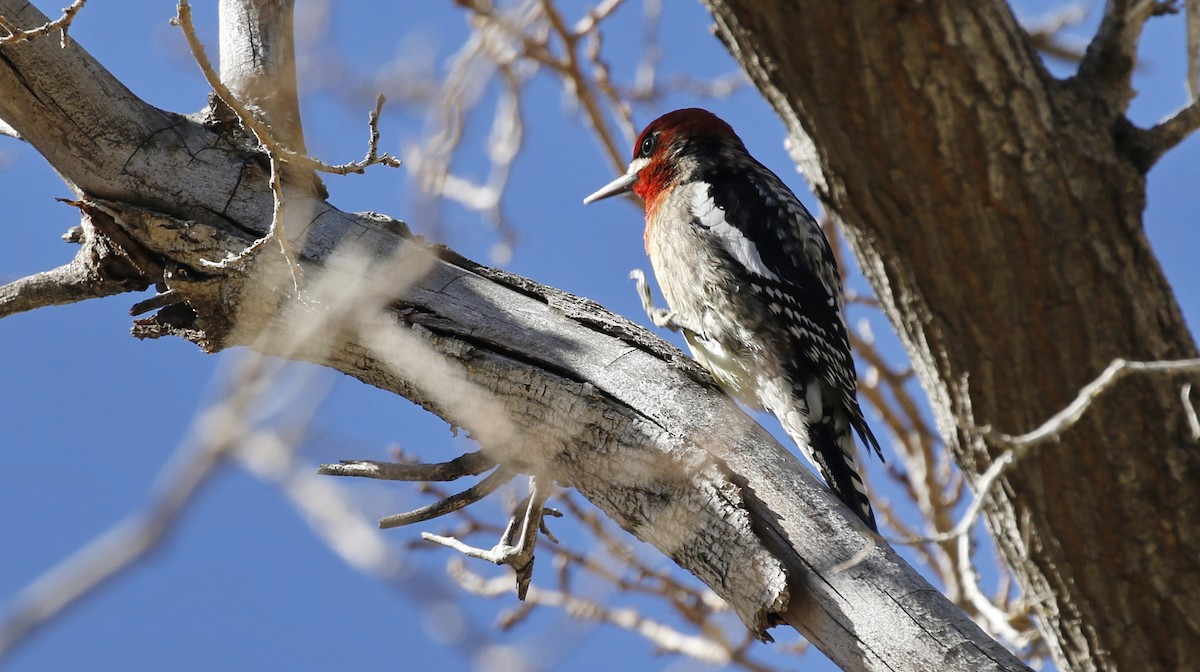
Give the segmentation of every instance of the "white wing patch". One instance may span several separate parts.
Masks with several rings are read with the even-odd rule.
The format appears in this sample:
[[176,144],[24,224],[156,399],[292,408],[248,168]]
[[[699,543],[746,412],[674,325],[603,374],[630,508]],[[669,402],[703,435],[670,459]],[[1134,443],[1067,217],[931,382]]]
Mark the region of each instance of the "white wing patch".
[[689,206],[692,215],[698,219],[701,225],[710,230],[730,255],[749,270],[763,277],[778,281],[780,278],[764,264],[755,244],[740,231],[729,223],[722,208],[718,207],[710,194],[710,185],[702,181],[692,182]]

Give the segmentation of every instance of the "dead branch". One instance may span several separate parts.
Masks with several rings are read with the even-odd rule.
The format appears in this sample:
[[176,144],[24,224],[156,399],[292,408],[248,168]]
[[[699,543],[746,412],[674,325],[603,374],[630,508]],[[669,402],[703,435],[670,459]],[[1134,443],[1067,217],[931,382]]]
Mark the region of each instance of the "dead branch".
[[73,260],[57,268],[22,278],[0,286],[0,318],[21,312],[49,306],[61,305],[128,292],[144,290],[150,282],[129,259],[127,254],[115,243],[97,232],[89,216],[85,211],[80,225],[64,236],[65,240],[82,244]]
[[60,46],[65,48],[69,42],[68,29],[75,16],[83,7],[87,0],[74,0],[71,5],[63,9],[63,13],[59,18],[37,27],[25,30],[20,30],[0,14],[0,28],[6,30],[9,34],[0,38],[0,45],[13,45],[24,41],[38,38],[56,31],[61,31]]
[[496,462],[481,452],[466,454],[447,462],[434,464],[410,464],[364,460],[345,460],[337,464],[327,464],[319,466],[317,473],[322,475],[353,476],[387,480],[410,481],[450,481],[466,476],[478,475],[495,466]]
[[177,520],[242,439],[249,421],[247,414],[266,374],[263,357],[246,358],[226,399],[199,416],[196,422],[192,444],[179,452],[180,457],[169,465],[166,478],[146,508],[127,517],[39,578],[17,597],[8,612],[0,616],[0,658],[12,653],[13,649],[81,599],[146,557],[174,528]]
[[446,515],[481,500],[512,480],[517,474],[500,466],[492,473],[470,488],[433,504],[408,512],[380,518],[379,525],[380,529],[387,529],[422,522]]
[[422,533],[422,539],[454,549],[467,556],[488,561],[498,565],[510,565],[516,573],[518,599],[524,600],[529,589],[535,558],[534,554],[538,533],[545,530],[544,523],[545,503],[553,487],[551,483],[541,483],[536,475],[530,478],[530,492],[509,523],[499,541],[494,547],[486,550],[470,546],[452,537]]

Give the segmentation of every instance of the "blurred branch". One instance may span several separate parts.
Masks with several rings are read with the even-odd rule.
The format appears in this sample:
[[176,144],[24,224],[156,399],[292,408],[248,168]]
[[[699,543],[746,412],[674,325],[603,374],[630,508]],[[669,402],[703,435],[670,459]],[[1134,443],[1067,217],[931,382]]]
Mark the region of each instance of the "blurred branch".
[[253,408],[257,391],[262,389],[265,359],[257,355],[246,358],[230,387],[226,397],[198,417],[192,432],[191,447],[180,450],[166,470],[164,480],[145,509],[126,518],[39,578],[14,599],[0,619],[0,659],[11,653],[14,648],[88,594],[140,561],[163,541],[181,515],[242,439],[250,421],[246,410]]
[[[665,652],[702,656],[701,660],[720,663],[747,670],[769,670],[773,668],[751,659],[754,641],[738,624],[720,616],[729,612],[729,606],[705,587],[686,577],[676,578],[668,567],[653,559],[649,561],[630,547],[623,533],[612,526],[593,508],[582,505],[567,491],[561,491],[556,497],[571,517],[593,538],[581,546],[592,549],[583,554],[561,545],[544,545],[541,551],[549,554],[558,576],[556,589],[540,585],[530,588],[524,602],[501,616],[499,624],[502,629],[513,628],[538,608],[561,609],[575,619],[611,624],[637,632]],[[488,579],[472,572],[457,558],[448,563],[448,572],[462,588],[475,595],[495,597],[511,594],[514,588],[506,576]],[[621,593],[656,602],[664,601],[685,624],[695,629],[694,635],[668,625],[660,618],[650,619],[635,605],[617,606],[616,594]],[[464,522],[454,533],[455,537],[476,533],[494,534],[500,532],[465,515]],[[581,594],[578,585],[593,586],[598,581],[601,586],[591,588],[598,599]],[[671,645],[680,641],[705,642],[703,649]],[[807,646],[801,639],[793,649],[797,653],[806,650]]]
[[1190,99],[1193,103],[1200,99],[1200,0],[1186,0],[1186,39],[1187,85]]
[[1048,14],[1034,20],[1023,22],[1023,26],[1026,31],[1033,46],[1042,54],[1071,63],[1080,63],[1085,56],[1086,44],[1080,44],[1063,34],[1066,29],[1079,25],[1087,17],[1088,7],[1084,4],[1069,4],[1053,10]]
[[[526,0],[506,10],[487,0],[456,0],[456,4],[467,11],[474,30],[455,56],[439,96],[432,105],[439,127],[430,142],[407,151],[405,160],[426,194],[454,202],[481,214],[501,238],[491,256],[496,263],[506,262],[516,241],[516,231],[503,215],[502,199],[510,173],[524,139],[525,129],[520,114],[527,84],[542,69],[555,76],[598,141],[602,153],[614,171],[623,173],[628,157],[625,149],[635,136],[632,103],[656,104],[669,93],[681,91],[710,97],[727,95],[746,81],[739,73],[712,83],[686,76],[670,77],[663,82],[656,76],[659,57],[656,31],[663,4],[658,0],[644,0],[643,60],[637,65],[634,84],[625,86],[616,81],[603,52],[605,22],[619,9],[630,4],[627,0],[602,0],[573,22],[555,0]],[[493,129],[486,148],[490,169],[483,181],[468,176],[453,168],[455,156],[469,149],[460,144],[469,120],[490,115]],[[483,97],[480,92],[493,85],[501,92],[493,110],[477,111]]]
[[[663,652],[683,654],[697,661],[715,665],[729,665],[732,661],[731,650],[703,636],[688,635],[660,621],[646,617],[633,608],[616,608],[560,591],[536,587],[530,590],[526,598],[531,605],[558,608],[578,618],[605,622],[627,630],[634,631],[651,642]],[[468,570],[463,562],[454,562],[450,569],[451,575],[461,588],[472,594],[492,598],[509,594],[514,590],[505,578],[487,579]],[[768,667],[740,665],[744,669],[765,671]]]

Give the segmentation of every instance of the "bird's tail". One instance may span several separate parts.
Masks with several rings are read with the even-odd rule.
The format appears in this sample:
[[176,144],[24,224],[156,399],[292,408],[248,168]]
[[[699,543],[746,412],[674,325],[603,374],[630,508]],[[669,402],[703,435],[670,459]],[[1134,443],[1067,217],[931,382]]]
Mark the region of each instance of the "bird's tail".
[[874,531],[878,530],[866,489],[859,470],[856,446],[852,430],[847,423],[838,423],[835,418],[826,418],[809,425],[808,437],[812,450],[812,457],[822,476],[836,495]]
[[859,466],[854,432],[859,431],[868,447],[879,451],[878,444],[855,405],[852,409],[840,402],[840,397],[828,392],[820,382],[810,378],[799,384],[790,379],[781,377],[761,386],[759,403],[779,419],[785,431],[796,444],[800,451],[817,469],[832,491],[872,530],[879,532]]

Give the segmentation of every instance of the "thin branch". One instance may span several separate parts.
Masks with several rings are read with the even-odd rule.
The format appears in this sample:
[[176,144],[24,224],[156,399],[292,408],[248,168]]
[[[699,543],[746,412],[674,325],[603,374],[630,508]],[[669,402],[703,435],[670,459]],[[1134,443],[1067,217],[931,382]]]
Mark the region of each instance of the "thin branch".
[[937,535],[912,539],[888,539],[893,543],[906,545],[946,541],[965,535],[974,523],[991,488],[1003,473],[1031,449],[1051,441],[1057,441],[1064,433],[1078,422],[1100,395],[1126,376],[1137,373],[1200,373],[1200,359],[1137,362],[1117,358],[1098,377],[1082,388],[1073,402],[1053,416],[1036,429],[1021,435],[1012,435],[996,432],[989,428],[975,428],[972,432],[983,438],[988,438],[1010,446],[997,457],[975,484],[976,494],[958,524],[949,532]]
[[543,484],[538,476],[530,476],[530,493],[511,520],[500,540],[493,548],[486,550],[470,546],[452,537],[422,533],[422,539],[451,548],[471,557],[488,561],[498,565],[510,565],[516,573],[518,599],[525,600],[531,580],[537,536],[544,526],[545,503],[553,488],[552,484]]
[[368,460],[344,460],[337,464],[325,464],[320,466],[316,472],[321,475],[352,476],[386,480],[409,481],[450,481],[466,476],[478,475],[495,466],[496,462],[481,452],[466,454],[447,462],[430,464],[409,464]]
[[0,38],[0,45],[11,45],[37,38],[61,30],[60,44],[63,49],[69,45],[68,29],[75,16],[83,7],[88,0],[75,0],[71,5],[63,9],[63,14],[59,18],[32,29],[23,31],[17,28],[10,22],[0,15],[0,26],[10,34]]
[[1017,436],[984,430],[983,435],[1012,445],[1015,449],[1024,450],[1057,439],[1080,419],[1101,394],[1126,376],[1137,373],[1200,373],[1200,359],[1153,361],[1130,361],[1118,358],[1107,367],[1104,372],[1081,390],[1073,402],[1033,431]]
[[[609,623],[618,627],[635,632],[652,643],[663,652],[680,653],[696,660],[719,665],[729,664],[731,657],[730,652],[707,637],[687,635],[664,623],[646,617],[633,608],[615,608],[561,591],[550,590],[538,587],[530,591],[527,597],[532,604],[560,608],[576,617]],[[460,562],[451,567],[451,575],[464,590],[477,596],[492,597],[509,594],[512,588],[506,577],[488,580],[470,571]]]
[[513,472],[502,466],[467,490],[421,508],[411,511],[382,518],[379,522],[380,529],[392,528],[430,520],[451,513],[478,501],[486,497],[502,486],[511,481],[515,476]]
[[181,452],[177,463],[173,462],[167,469],[169,476],[145,510],[132,514],[39,578],[20,595],[0,621],[0,658],[79,600],[139,561],[163,541],[183,512],[241,441],[248,419],[248,410],[261,389],[267,358],[254,355],[239,372],[226,399],[201,415],[195,423],[192,435],[199,443]]
[[177,15],[173,22],[181,27],[194,59],[217,96],[236,114],[246,128],[251,131],[269,157],[270,177],[269,182],[273,200],[273,217],[267,233],[237,254],[229,256],[219,262],[202,260],[201,264],[210,268],[223,270],[238,267],[256,254],[272,239],[276,240],[291,272],[294,289],[299,295],[301,284],[301,271],[298,256],[282,229],[284,201],[281,177],[280,157],[284,150],[272,137],[269,128],[248,110],[243,104],[221,81],[208,58],[204,48],[195,31],[191,18],[191,9],[186,0],[180,0],[177,6]]
[[1200,0],[1186,0],[1186,39],[1187,83],[1190,99],[1194,102],[1200,99]]
[[1136,133],[1138,137],[1137,146],[1141,154],[1144,168],[1147,169],[1166,153],[1200,128],[1200,99],[1193,98],[1192,102],[1182,108],[1166,119],[1154,126]]
[[[359,161],[342,164],[329,164],[297,152],[275,141],[268,127],[255,116],[221,81],[207,56],[203,45],[197,37],[191,18],[191,8],[186,0],[180,0],[177,9],[177,16],[171,21],[182,28],[193,56],[209,84],[220,99],[230,108],[255,136],[265,150],[277,153],[281,161],[303,168],[339,175],[362,173],[366,168],[376,164],[382,164],[391,167],[400,167],[400,160],[386,153],[379,154],[376,146],[369,147],[366,157]],[[377,123],[378,113],[384,101],[382,95],[377,100],[376,111],[368,118]],[[378,139],[378,130],[372,130],[371,139]]]
[[[1010,624],[1014,614],[999,607],[980,590],[976,571],[971,558],[971,540],[970,531],[978,520],[984,503],[1001,476],[1033,448],[1058,439],[1081,419],[1098,397],[1121,379],[1133,373],[1200,373],[1200,359],[1142,362],[1132,362],[1117,358],[1097,378],[1082,388],[1074,401],[1035,430],[1016,436],[996,432],[987,427],[971,430],[979,436],[1008,445],[1007,449],[997,456],[975,484],[975,495],[956,525],[948,532],[933,535],[888,540],[895,544],[920,545],[956,540],[955,564],[957,578],[963,597],[989,630],[1020,646],[1027,644],[1033,635],[1019,631]],[[1190,384],[1184,384],[1182,394],[1189,427],[1195,436],[1200,440],[1200,424],[1190,403]]]
[[1123,112],[1134,94],[1131,81],[1137,58],[1137,46],[1146,21],[1152,16],[1163,12],[1174,4],[1169,0],[1109,0],[1099,27],[1088,48],[1078,71],[1077,80],[1096,88],[1098,93],[1108,101],[1114,112]]

